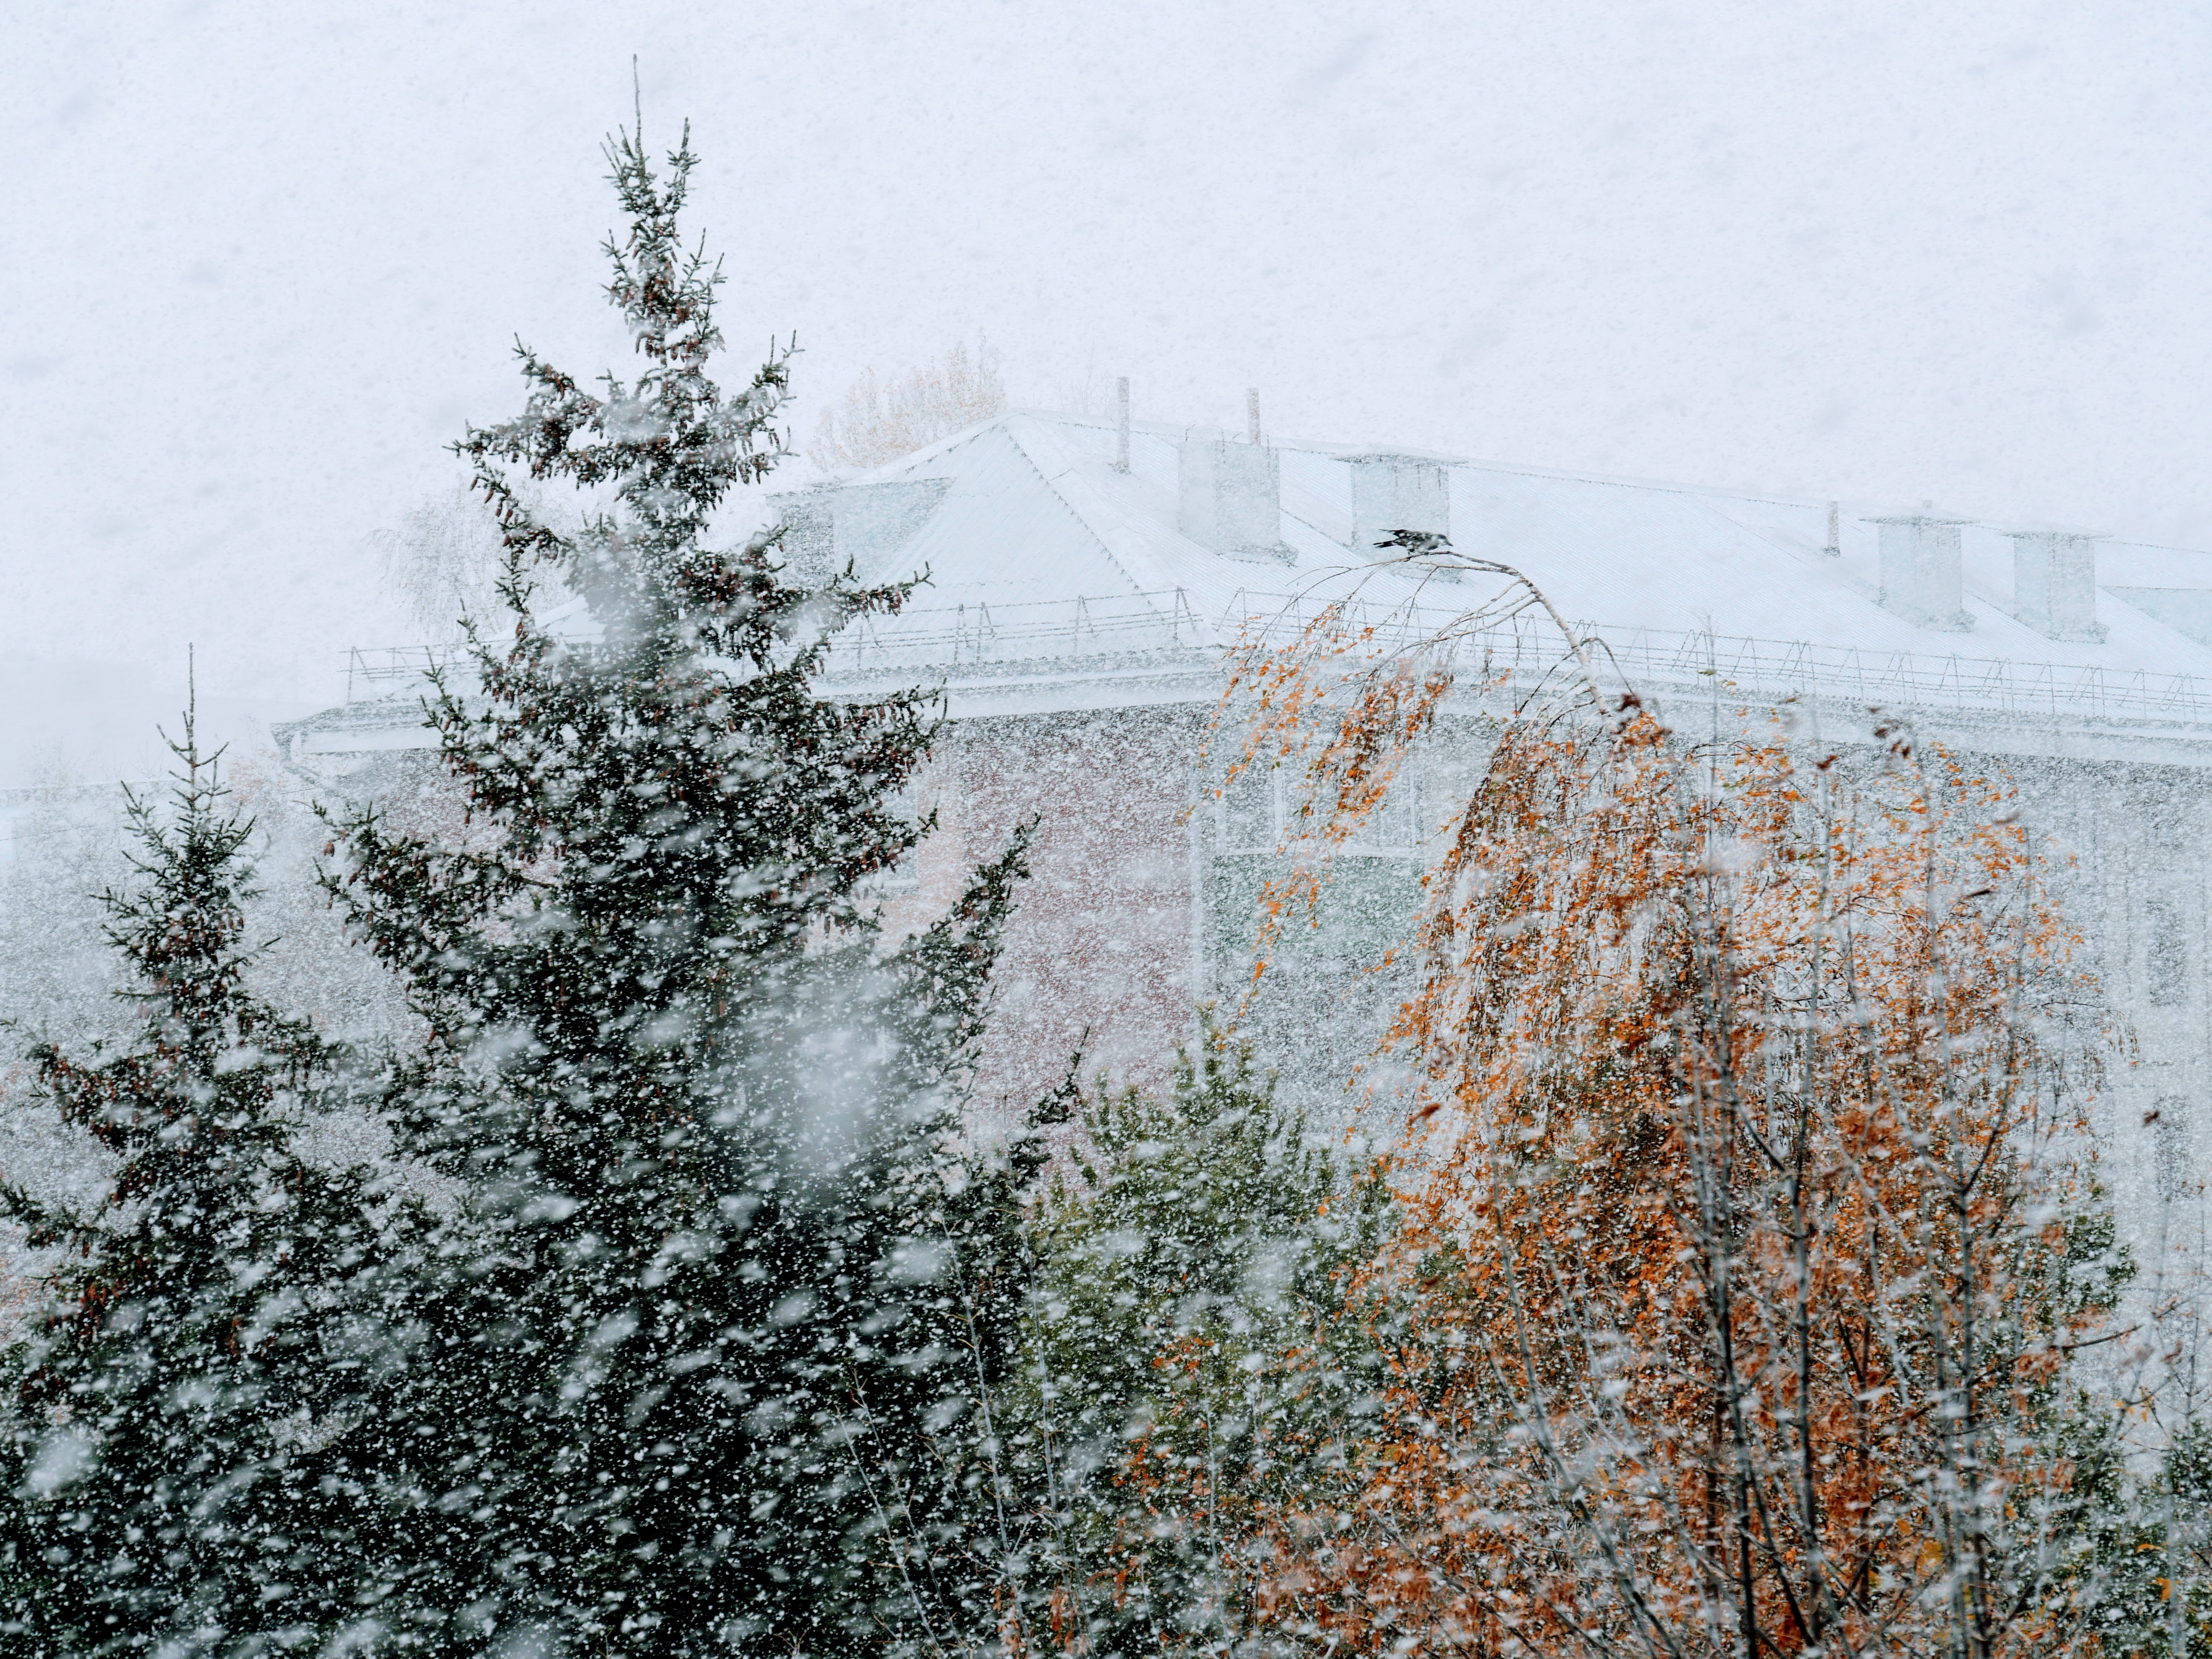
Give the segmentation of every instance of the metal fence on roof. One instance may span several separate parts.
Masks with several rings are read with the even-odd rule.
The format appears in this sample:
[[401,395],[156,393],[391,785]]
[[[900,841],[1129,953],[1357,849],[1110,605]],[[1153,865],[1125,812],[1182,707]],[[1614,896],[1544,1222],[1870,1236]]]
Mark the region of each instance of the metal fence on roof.
[[1219,637],[1200,617],[1183,589],[1167,592],[1074,600],[967,605],[907,611],[893,617],[858,618],[841,634],[833,650],[831,674],[895,666],[934,666],[1205,650]]
[[[1576,622],[1575,632],[1599,647],[1594,656],[1604,678],[1634,685],[1716,688],[1773,697],[1812,696],[1882,707],[1911,707],[2021,716],[2212,724],[2212,683],[2190,675],[1927,653],[1873,651],[1787,641]],[[1237,638],[1287,642],[1322,611],[1319,598],[1241,592],[1206,626],[1185,591],[1109,600],[923,611],[858,628],[840,644],[835,663],[854,671],[972,663],[1036,663],[1170,649],[1213,650]],[[1455,630],[1455,650],[1480,657],[1485,675],[1526,681],[1558,670],[1566,652],[1560,633],[1527,612],[1492,626]],[[1349,610],[1348,622],[1373,630],[1378,645],[1413,647],[1447,631],[1462,613],[1443,606],[1379,604]]]
[[2192,724],[2212,723],[2212,684],[2188,675],[1948,655],[1881,652],[1712,635],[1598,628],[1587,630],[1604,643],[1625,678],[1680,682],[1692,677],[1713,678],[1741,690],[1780,696],[1794,693],[1887,707],[1905,706],[2032,717],[2112,719]]
[[[1188,653],[1213,649],[1221,635],[1200,618],[1186,592],[1176,591],[1064,601],[972,604],[855,618],[837,636],[831,653],[830,677],[893,667],[917,668],[1176,652]],[[395,685],[418,680],[441,663],[463,661],[466,647],[449,646],[354,648],[347,660],[347,702],[382,695]]]
[[355,647],[348,652],[346,702],[350,704],[364,696],[376,697],[392,686],[420,680],[438,666],[463,659],[466,647],[458,643],[430,647]]
[[[1773,698],[1802,696],[1885,707],[1910,707],[2023,717],[2212,724],[2212,683],[2192,676],[2085,665],[1861,649],[1723,635],[1576,623],[1575,632],[1595,643],[1602,678],[1630,685],[1715,688]],[[900,670],[999,665],[1048,672],[1054,663],[1171,656],[1203,663],[1237,639],[1287,642],[1321,613],[1322,599],[1241,592],[1212,615],[1179,589],[1098,599],[1009,604],[965,604],[854,620],[836,641],[827,673],[832,681]],[[1560,668],[1565,644],[1557,630],[1526,612],[1492,626],[1452,629],[1462,660],[1477,655],[1485,676],[1526,682]],[[358,648],[349,655],[349,702],[419,677],[457,647]],[[1348,612],[1354,626],[1372,628],[1378,645],[1414,647],[1449,629],[1463,614],[1445,605],[1376,604]]]

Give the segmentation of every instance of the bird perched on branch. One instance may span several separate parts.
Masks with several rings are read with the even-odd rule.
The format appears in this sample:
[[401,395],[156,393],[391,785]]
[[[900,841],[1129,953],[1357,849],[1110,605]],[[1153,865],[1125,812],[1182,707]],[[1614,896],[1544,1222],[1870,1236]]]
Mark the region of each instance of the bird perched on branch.
[[1375,544],[1377,548],[1400,548],[1413,554],[1453,551],[1447,536],[1440,532],[1401,528],[1393,532]]

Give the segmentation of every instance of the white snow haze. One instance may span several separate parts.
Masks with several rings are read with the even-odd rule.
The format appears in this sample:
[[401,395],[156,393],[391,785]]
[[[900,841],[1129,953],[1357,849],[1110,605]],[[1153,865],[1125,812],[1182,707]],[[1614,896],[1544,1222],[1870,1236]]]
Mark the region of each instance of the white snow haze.
[[2021,0],[0,0],[0,1659],[137,1655],[485,1659],[1459,1659],[2212,1657],[2212,3]]
[[335,700],[349,647],[399,643],[413,626],[380,580],[376,537],[458,476],[445,444],[515,407],[514,335],[578,369],[626,364],[595,291],[611,205],[596,149],[641,94],[647,139],[665,147],[688,118],[703,160],[690,218],[729,258],[725,322],[734,345],[796,331],[800,438],[853,379],[988,334],[1018,403],[1052,407],[1128,374],[1142,419],[1236,423],[1256,385],[1272,430],[1621,474],[1904,501],[2200,545],[2212,540],[2212,409],[2199,388],[2208,345],[2207,13],[2179,3],[1392,3],[757,5],[104,3],[12,8],[0,76],[7,235],[0,240],[0,471],[9,506],[0,538],[0,787],[58,766],[88,779],[152,772],[152,724],[179,702],[189,641],[211,719],[240,731]]

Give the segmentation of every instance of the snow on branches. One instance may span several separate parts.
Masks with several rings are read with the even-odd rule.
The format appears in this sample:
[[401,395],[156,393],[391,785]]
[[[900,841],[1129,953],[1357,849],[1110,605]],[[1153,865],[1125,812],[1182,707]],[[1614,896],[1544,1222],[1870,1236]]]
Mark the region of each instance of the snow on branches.
[[1443,827],[1419,919],[1398,953],[1412,980],[1387,1042],[1411,1079],[1391,1167],[1401,1223],[1346,1304],[1389,1352],[1392,1377],[1339,1483],[1278,1511],[1268,1535],[1282,1610],[1362,1649],[1427,1644],[1522,1653],[2061,1652],[2088,1640],[2074,1540],[2113,1443],[2075,1407],[2075,1356],[2108,1336],[2113,1285],[2085,1115],[2096,1072],[2097,1002],[2002,787],[1876,714],[1872,744],[1847,753],[1807,741],[1784,715],[1741,708],[1698,739],[1632,690],[1601,690],[1589,647],[1560,625],[1568,675],[1519,690],[1455,648],[1540,596],[1512,577],[1502,595],[1444,630],[1378,627],[1334,605],[1287,643],[1254,642],[1238,664],[1236,713],[1251,716],[1239,761],[1300,768],[1304,842],[1267,902],[1291,913],[1422,744],[1487,744],[1487,759]]

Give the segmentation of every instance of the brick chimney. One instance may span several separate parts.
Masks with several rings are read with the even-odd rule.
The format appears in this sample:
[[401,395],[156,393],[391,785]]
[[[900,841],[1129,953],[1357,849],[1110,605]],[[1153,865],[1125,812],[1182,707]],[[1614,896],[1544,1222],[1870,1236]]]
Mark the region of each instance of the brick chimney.
[[2084,533],[2047,531],[2008,532],[2014,544],[2014,612],[2019,620],[2051,639],[2072,641],[2101,642],[2109,630],[2097,620],[2094,544],[2098,538]]
[[1270,447],[1210,437],[1188,437],[1178,449],[1178,530],[1191,539],[1218,552],[1244,557],[1291,557],[1281,539],[1279,471],[1277,453]]
[[1385,537],[1401,528],[1449,536],[1449,473],[1445,463],[1424,458],[1383,453],[1350,457],[1354,555],[1370,558],[1377,557],[1376,544]]
[[1880,603],[1886,609],[1919,625],[1949,632],[1972,629],[1974,620],[1963,606],[1961,526],[1971,520],[1940,517],[1926,513],[1871,519],[1879,528],[1880,571]]

